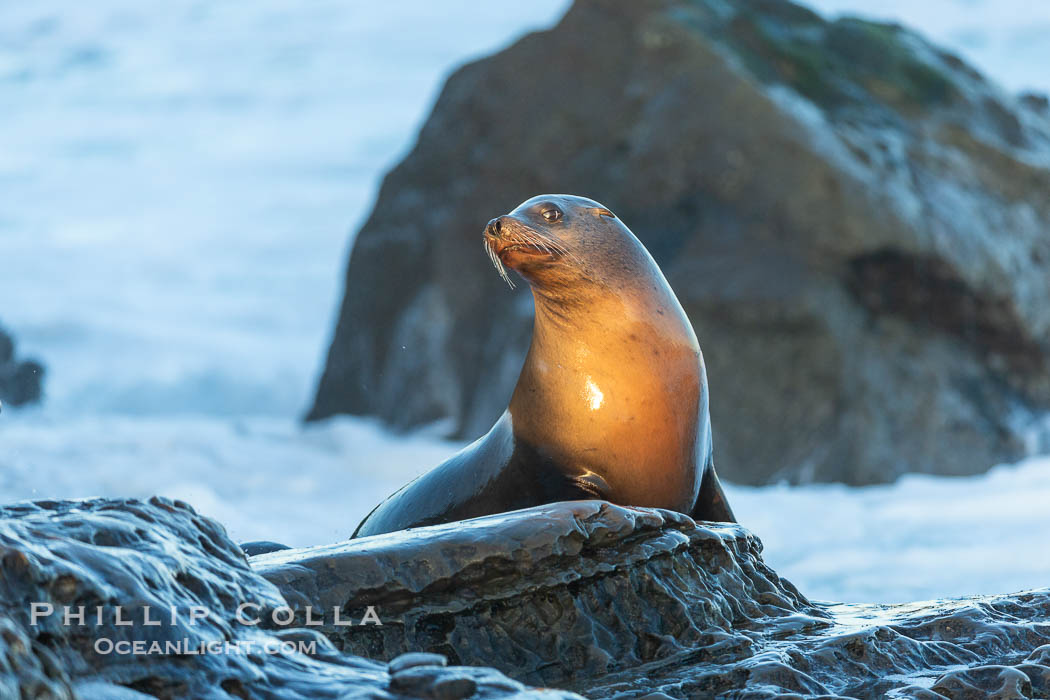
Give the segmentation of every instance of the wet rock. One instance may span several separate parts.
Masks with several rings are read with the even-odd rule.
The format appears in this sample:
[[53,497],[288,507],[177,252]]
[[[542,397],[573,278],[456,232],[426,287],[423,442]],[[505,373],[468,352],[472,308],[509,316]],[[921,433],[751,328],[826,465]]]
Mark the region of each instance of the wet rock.
[[27,697],[66,700],[74,697],[68,676],[52,652],[32,639],[25,631],[7,617],[0,617],[0,697],[7,698]]
[[823,614],[761,562],[759,541],[737,526],[697,527],[691,519],[673,512],[620,508],[597,500],[537,507],[518,512],[321,547],[268,554],[253,559],[254,568],[278,586],[297,613],[297,624],[306,624],[306,610],[360,610],[372,605],[384,625],[337,626],[330,619],[316,628],[345,650],[385,660],[414,649],[445,655],[454,663],[473,664],[486,657],[528,683],[555,685],[639,666],[699,646],[712,656],[734,655],[752,646],[744,630],[756,625],[770,631],[821,626]]
[[1020,99],[1022,103],[1035,110],[1044,113],[1050,113],[1050,98],[1045,94],[1039,93],[1025,92],[1020,95]]
[[447,659],[444,655],[416,652],[403,654],[390,661],[388,665],[388,672],[394,675],[411,668],[427,666],[440,666],[442,667],[447,665]]
[[1011,97],[958,58],[899,26],[846,18],[830,21],[791,2],[653,0],[625,3],[578,0],[556,28],[526,37],[500,53],[460,68],[449,78],[411,153],[386,176],[373,212],[354,241],[340,316],[310,418],[346,413],[377,415],[401,429],[449,418],[456,436],[469,439],[486,431],[507,404],[531,335],[531,302],[524,287],[510,293],[487,265],[479,241],[485,221],[539,192],[569,192],[594,197],[609,206],[637,233],[662,267],[698,331],[707,360],[717,460],[722,477],[741,483],[836,480],[857,484],[890,481],[905,471],[969,475],[1037,448],[1036,419],[1050,404],[1050,199],[1050,117],[1038,99]]
[[[815,604],[761,562],[761,543],[739,526],[699,524],[674,512],[616,507],[596,500],[557,504],[491,517],[312,548],[267,553],[248,561],[219,525],[176,500],[39,501],[0,507],[0,697],[85,698],[275,698],[418,697],[427,698],[570,697],[566,692],[530,690],[521,682],[566,686],[592,697],[848,697],[970,698],[975,697],[1046,697],[1050,675],[1050,591],[903,605]],[[182,646],[162,653],[119,653],[106,647],[120,642]],[[243,602],[263,624],[245,624],[237,612]],[[371,609],[381,624],[358,622],[360,609]],[[480,662],[496,668],[449,665]],[[338,624],[337,610],[354,624]],[[288,623],[273,623],[283,610]]]
[[42,387],[45,371],[43,365],[34,360],[19,360],[16,356],[14,339],[0,327],[0,402],[5,405],[18,406],[38,402],[42,395]]
[[247,556],[254,556],[274,551],[289,549],[291,548],[286,545],[270,541],[252,541],[240,543],[240,547]]
[[390,689],[395,692],[414,697],[434,698],[436,700],[457,700],[472,696],[477,690],[476,680],[466,675],[451,675],[444,672],[442,668],[433,666],[417,667],[391,673]]
[[1046,663],[1050,656],[1050,591],[898,605],[813,604],[762,562],[761,543],[740,526],[702,523],[668,511],[619,507],[597,501],[553,504],[496,516],[254,557],[251,565],[279,588],[296,612],[296,624],[305,624],[308,609],[354,611],[372,605],[383,625],[334,625],[329,619],[314,628],[345,651],[391,661],[391,688],[437,697],[433,679],[441,667],[414,663],[421,655],[398,656],[422,649],[458,663],[485,663],[522,682],[567,687],[589,697],[801,697],[989,697],[999,690],[1022,693],[1003,697],[1045,697]]
[[[463,698],[469,689],[481,698],[510,697],[528,692],[524,686],[491,669],[418,666],[427,678],[413,682],[390,674],[384,664],[345,654],[314,629],[287,627],[265,631],[237,613],[243,604],[252,616],[272,617],[287,604],[278,590],[250,568],[244,555],[219,524],[201,516],[182,502],[156,498],[146,502],[129,499],[101,499],[86,501],[45,501],[0,507],[0,697],[82,698],[306,698],[398,697],[406,687],[432,698]],[[550,690],[544,697],[571,697]]]

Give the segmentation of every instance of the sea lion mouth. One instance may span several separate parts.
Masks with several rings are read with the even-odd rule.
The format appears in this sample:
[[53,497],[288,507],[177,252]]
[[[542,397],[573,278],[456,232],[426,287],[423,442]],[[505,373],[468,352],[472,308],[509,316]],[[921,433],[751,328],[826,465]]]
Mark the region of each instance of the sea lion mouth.
[[522,272],[522,265],[535,262],[544,263],[553,263],[567,255],[571,256],[561,243],[529,227],[515,226],[510,230],[497,219],[486,228],[483,238],[483,245],[487,254],[503,280],[513,289],[514,285],[507,272],[506,267]]
[[526,257],[541,256],[557,257],[558,253],[553,249],[549,247],[534,243],[522,242],[510,242],[498,248],[496,252],[497,257],[503,262],[504,256],[510,253],[523,253]]

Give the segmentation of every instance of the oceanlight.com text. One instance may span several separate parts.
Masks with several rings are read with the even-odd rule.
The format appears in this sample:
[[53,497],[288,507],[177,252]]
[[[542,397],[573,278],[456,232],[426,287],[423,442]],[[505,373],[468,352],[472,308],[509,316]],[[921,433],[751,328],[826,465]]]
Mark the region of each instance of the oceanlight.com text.
[[317,651],[317,640],[305,640],[291,641],[272,639],[229,641],[193,642],[189,639],[164,641],[124,640],[114,641],[108,638],[98,638],[94,644],[94,651],[100,655],[132,655],[136,656],[155,655],[175,655],[180,656],[234,654],[246,655],[261,652],[267,654],[299,654],[315,655]]

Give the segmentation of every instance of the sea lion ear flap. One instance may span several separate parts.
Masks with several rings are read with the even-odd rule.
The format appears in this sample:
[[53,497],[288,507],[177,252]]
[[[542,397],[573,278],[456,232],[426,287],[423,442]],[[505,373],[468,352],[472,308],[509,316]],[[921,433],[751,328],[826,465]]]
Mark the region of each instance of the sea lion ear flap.
[[598,207],[591,210],[594,213],[599,216],[603,216],[615,219],[616,217],[611,211],[605,208]]

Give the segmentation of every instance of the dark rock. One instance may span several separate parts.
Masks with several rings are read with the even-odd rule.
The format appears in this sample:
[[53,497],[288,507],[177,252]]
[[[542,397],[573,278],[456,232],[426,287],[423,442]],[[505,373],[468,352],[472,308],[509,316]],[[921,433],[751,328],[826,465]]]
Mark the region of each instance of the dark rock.
[[447,666],[447,658],[439,654],[433,654],[427,653],[415,652],[400,655],[389,662],[387,671],[393,675],[401,672],[407,669],[424,666]]
[[389,688],[393,691],[414,697],[433,698],[437,700],[456,700],[472,696],[477,690],[476,682],[467,675],[450,676],[440,667],[429,666],[427,667],[414,667],[392,674]]
[[324,547],[276,553],[253,560],[255,568],[278,586],[297,613],[297,623],[305,623],[304,611],[375,607],[384,620],[382,627],[338,627],[330,623],[315,628],[345,650],[375,658],[392,658],[412,649],[445,655],[456,663],[475,663],[484,656],[503,663],[517,678],[548,685],[625,670],[701,645],[713,656],[735,654],[751,645],[750,637],[734,629],[760,627],[769,631],[820,627],[822,614],[760,561],[758,540],[737,526],[698,528],[689,517],[672,512],[621,508],[595,501],[546,506]]
[[286,545],[270,541],[251,541],[242,543],[239,545],[242,551],[249,557],[276,551],[291,549]]
[[902,27],[848,18],[832,21],[785,1],[647,0],[625,3],[578,0],[557,28],[525,37],[501,53],[460,68],[449,78],[410,155],[386,175],[374,210],[355,240],[341,312],[310,419],[341,413],[374,414],[400,429],[448,418],[457,437],[473,437],[486,431],[506,405],[530,339],[531,308],[525,288],[509,293],[487,264],[479,243],[484,222],[542,191],[589,195],[610,206],[637,233],[661,265],[698,331],[708,366],[717,461],[723,477],[736,482],[839,480],[855,484],[888,481],[905,471],[968,475],[1027,453],[1029,432],[1050,402],[1050,199],[1050,117],[1006,94],[962,61]]
[[[954,671],[942,677],[931,687],[931,691],[948,698],[981,700],[985,698],[1021,698],[1044,697],[1049,688],[1033,689],[1032,679],[1019,669],[1007,666],[993,665],[958,671]],[[1044,673],[1047,668],[1040,667]]]
[[34,698],[73,699],[73,693],[68,676],[51,651],[31,638],[26,632],[7,617],[0,617],[0,697],[7,698],[29,697]]
[[6,365],[14,360],[14,341],[9,335],[2,330],[0,330],[0,366]]
[[[43,501],[0,507],[0,697],[85,698],[279,698],[418,697],[439,700],[516,696],[569,697],[565,692],[529,690],[518,681],[566,684],[590,697],[885,697],[1047,697],[1050,661],[1050,590],[905,605],[812,604],[761,561],[761,543],[737,525],[702,526],[677,513],[619,507],[596,501],[562,503],[469,521],[255,557],[251,565],[219,526],[176,500]],[[338,625],[329,615],[310,627],[308,608],[348,612],[371,606],[383,624]],[[182,647],[149,655],[109,653],[100,644],[137,641]],[[264,625],[243,625],[236,612],[241,603],[250,603]],[[293,608],[290,626],[272,623],[287,604]],[[64,624],[65,607],[75,616],[83,605],[86,621]],[[481,661],[498,669],[445,665],[447,658],[458,664]],[[188,619],[193,605],[204,609],[199,620]],[[311,645],[300,654],[286,645]],[[208,644],[227,648],[197,653]]]
[[18,406],[38,402],[42,395],[42,385],[45,372],[43,366],[35,360],[17,360],[15,353],[15,344],[13,338],[0,328],[0,402],[7,405]]
[[[383,664],[342,653],[313,628],[284,628],[267,631],[238,621],[237,606],[248,604],[264,618],[287,604],[274,586],[251,570],[243,553],[218,524],[199,515],[184,503],[154,497],[148,502],[125,499],[37,502],[0,507],[0,697],[101,698],[391,698],[401,693]],[[432,698],[459,698],[470,689],[482,699],[526,694],[527,688],[490,669],[426,666],[427,680],[412,686]],[[147,653],[120,653],[118,644],[140,642]],[[84,613],[84,621],[65,624],[65,610]],[[308,642],[312,647],[288,648],[294,642]],[[547,692],[544,697],[570,697],[565,693]],[[191,617],[195,605],[203,611],[199,619]],[[146,615],[158,625],[146,625]]]
[[1046,94],[1027,92],[1021,94],[1020,98],[1021,102],[1031,108],[1043,113],[1050,113],[1050,98]]
[[[900,605],[813,604],[762,562],[760,542],[738,525],[697,524],[687,517],[667,511],[619,507],[596,500],[548,505],[496,516],[272,554],[253,560],[253,566],[281,589],[303,625],[306,609],[375,607],[383,626],[317,626],[341,650],[380,659],[398,658],[404,651],[424,649],[460,663],[486,663],[523,682],[568,687],[590,697],[800,697],[967,697],[968,687],[991,693],[1003,688],[1031,689],[1029,694],[1002,697],[1043,697],[1050,656],[1050,591]],[[393,673],[393,685],[421,693],[439,667],[413,666]]]
[[305,624],[305,611],[374,607],[383,621],[382,627],[325,625],[316,627],[346,651],[384,660],[417,649],[445,655],[455,663],[473,664],[486,657],[530,683],[555,685],[632,668],[701,646],[708,657],[731,657],[753,644],[745,629],[785,630],[823,626],[823,614],[761,562],[758,540],[734,525],[698,528],[690,518],[673,512],[620,508],[597,500],[550,505],[462,522],[320,547],[276,553],[253,560],[254,568],[277,585],[297,612],[297,624]]

